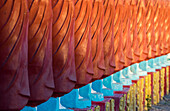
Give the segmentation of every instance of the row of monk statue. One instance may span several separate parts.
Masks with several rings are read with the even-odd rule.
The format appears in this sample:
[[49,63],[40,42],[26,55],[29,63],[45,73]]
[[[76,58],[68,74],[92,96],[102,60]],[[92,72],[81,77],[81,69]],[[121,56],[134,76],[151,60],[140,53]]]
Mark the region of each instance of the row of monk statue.
[[36,106],[46,101],[51,97],[59,97],[68,93],[75,88],[79,88],[96,80],[104,78],[132,64],[136,63],[170,53],[170,0],[0,0],[0,17],[2,17],[0,21],[0,110],[19,110],[26,106]]

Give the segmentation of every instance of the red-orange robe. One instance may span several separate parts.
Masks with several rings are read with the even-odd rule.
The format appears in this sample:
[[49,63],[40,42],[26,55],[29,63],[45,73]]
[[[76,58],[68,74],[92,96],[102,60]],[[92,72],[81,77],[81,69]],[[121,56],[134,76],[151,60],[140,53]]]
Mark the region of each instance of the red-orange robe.
[[168,47],[167,53],[170,53],[170,13],[169,15],[170,11],[170,2],[168,2],[167,10],[168,16],[167,24],[168,24],[166,38],[168,40],[166,40]]
[[115,58],[115,62],[116,66],[115,71],[119,71],[119,70],[123,69],[125,61],[124,59],[123,46],[123,42],[122,44],[123,38],[123,28],[122,24],[123,10],[124,6],[123,8],[123,0],[116,0],[115,3],[115,12],[114,27],[114,48]]
[[146,10],[145,5],[146,5],[144,0],[139,0],[137,5],[138,9],[137,14],[137,36],[139,40],[138,44],[139,44],[140,57],[139,60],[142,61],[147,59],[148,55],[148,51],[146,37],[146,15],[145,17],[146,13]]
[[91,28],[90,19],[92,8],[91,0],[76,0],[74,4],[75,6],[75,23],[74,36],[75,42],[74,46],[75,52],[75,59],[76,73],[77,77],[76,88],[80,87],[89,83],[92,79],[93,73],[94,75],[93,69],[92,56],[91,49],[92,51],[91,42],[91,37],[90,30]]
[[5,111],[19,110],[23,108],[27,103],[30,95],[29,89],[28,72],[28,40],[27,36],[28,30],[28,13],[27,0],[0,0],[0,14],[1,18],[0,23],[0,110],[2,111],[7,110]]
[[166,50],[168,50],[166,42],[166,27],[168,27],[167,24],[167,16],[170,14],[166,12],[166,9],[168,4],[163,0],[164,1],[161,1],[162,6],[161,7],[162,14],[161,23],[161,49],[162,47],[161,55],[165,55],[166,54]]
[[170,13],[169,15],[170,11],[170,3],[168,0],[167,3],[168,1],[166,9],[167,13],[167,17],[166,21],[167,19],[166,23],[167,27],[165,28],[166,32],[166,43],[167,47],[166,54],[170,53]]
[[103,46],[103,4],[102,0],[92,0],[92,4],[91,21],[91,38],[92,54],[93,68],[94,72],[93,79],[94,80],[100,79],[103,75],[105,71],[104,55]]
[[130,36],[130,15],[131,17],[130,8],[131,10],[130,3],[131,1],[130,0],[126,0],[124,5],[123,18],[122,16],[123,20],[122,18],[123,28],[123,50],[125,59],[125,63],[124,66],[127,67],[131,65],[132,63],[133,58],[132,57],[132,51],[131,46],[132,44]]
[[154,15],[155,17],[154,16],[155,28],[155,36],[156,50],[156,57],[160,56],[161,54],[161,46],[160,48],[161,40],[161,36],[160,38],[161,34],[161,28],[160,24],[161,16],[160,17],[161,11],[161,7],[159,1],[156,1],[156,7],[157,7],[156,11]]
[[137,36],[137,2],[138,4],[137,0],[132,0],[131,3],[130,7],[131,5],[131,7],[129,11],[130,11],[130,17],[131,15],[130,21],[130,25],[131,23],[130,28],[130,33],[132,45],[131,44],[132,52],[132,59],[133,57],[132,63],[136,63],[139,62],[140,53],[139,52],[139,43],[138,45],[139,41],[139,38]]
[[53,95],[55,97],[61,96],[65,94],[70,92],[75,86],[76,82],[76,76],[75,63],[74,44],[74,25],[75,21],[74,16],[74,1],[72,0],[54,0],[52,1],[53,13],[53,30],[52,34],[53,50],[53,71],[54,75],[55,89]]
[[27,105],[34,106],[38,105],[48,100],[51,96],[53,92],[54,86],[53,76],[52,63],[52,13],[51,0],[28,0],[29,14],[29,20],[28,39],[28,71],[30,90],[30,96],[29,101]]
[[146,9],[147,7],[146,18],[146,38],[147,42],[148,54],[148,59],[153,58],[154,58],[156,53],[155,38],[155,31],[154,26],[155,28],[154,19],[154,14],[156,9],[155,4],[156,3],[152,0],[149,0],[147,3]]
[[103,0],[104,12],[103,30],[103,42],[104,52],[105,68],[105,72],[103,76],[105,77],[110,75],[114,73],[114,70],[116,66],[115,65],[114,47],[114,21],[115,11],[115,7],[114,9],[115,5],[114,0]]

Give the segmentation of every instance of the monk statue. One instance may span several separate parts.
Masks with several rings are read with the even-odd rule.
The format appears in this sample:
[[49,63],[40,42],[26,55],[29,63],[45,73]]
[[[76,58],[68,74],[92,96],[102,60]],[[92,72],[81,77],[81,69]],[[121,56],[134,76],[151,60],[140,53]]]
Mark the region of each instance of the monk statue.
[[166,42],[166,26],[167,28],[169,24],[167,24],[167,18],[169,14],[169,12],[168,14],[166,9],[168,4],[168,3],[165,2],[165,0],[162,0],[161,3],[161,13],[162,11],[161,15],[162,14],[161,18],[162,16],[161,21],[161,49],[162,47],[161,55],[165,55],[166,54],[166,50],[168,50]]
[[168,2],[167,11],[168,15],[167,19],[167,23],[169,26],[167,27],[166,32],[166,42],[168,46],[167,45],[168,48],[167,53],[170,53],[170,24],[169,25],[170,22],[170,13],[169,15],[170,11],[170,2]]
[[142,61],[147,59],[148,55],[148,50],[146,40],[146,15],[145,17],[146,13],[146,5],[145,0],[139,0],[137,5],[138,9],[137,14],[137,36],[139,40],[138,44],[139,44],[140,57],[139,60]]
[[105,71],[104,53],[103,46],[103,4],[102,0],[92,0],[92,4],[91,21],[91,40],[92,54],[93,68],[94,72],[93,79],[94,80],[100,79],[103,75]]
[[154,0],[149,0],[148,2],[147,0],[146,7],[147,11],[146,16],[146,38],[148,50],[148,59],[154,58],[156,53],[155,38],[155,31],[154,26],[155,28],[154,19],[154,14],[156,10],[155,4]]
[[116,67],[115,64],[114,47],[114,21],[115,11],[115,7],[114,9],[115,5],[114,0],[103,0],[104,13],[103,30],[103,44],[104,52],[105,68],[105,72],[103,76],[105,77],[110,75],[113,74],[115,67]]
[[160,15],[161,11],[161,6],[159,0],[157,0],[155,4],[157,8],[156,13],[155,11],[154,17],[155,31],[155,36],[156,50],[156,57],[160,56],[161,54],[161,46],[160,48],[161,42],[161,36],[160,38],[161,34],[161,23],[160,25],[161,17]]
[[165,39],[166,47],[166,54],[170,53],[169,49],[170,51],[169,44],[170,46],[170,41],[168,41],[170,38],[170,23],[169,25],[170,21],[170,14],[169,16],[170,10],[170,2],[168,1],[167,0],[165,4],[167,4],[166,9],[166,16],[167,16],[165,20],[166,27],[165,28],[166,34],[165,35],[166,41]]
[[124,5],[123,7],[124,1],[122,0],[115,0],[115,12],[114,27],[114,46],[115,62],[116,66],[115,71],[119,71],[124,68],[124,62],[125,64],[123,49],[123,28],[122,23],[123,11]]
[[76,88],[83,86],[91,82],[92,78],[94,74],[93,70],[92,55],[91,50],[92,52],[91,39],[91,22],[90,18],[91,16],[92,4],[91,0],[76,0],[74,1],[75,11],[75,20],[74,35],[74,39],[75,61],[76,73],[77,77]]
[[75,63],[74,44],[74,25],[75,21],[74,14],[74,1],[72,0],[54,0],[52,1],[53,13],[53,26],[52,34],[53,54],[53,72],[54,76],[55,88],[53,95],[54,97],[58,97],[70,92],[75,86],[76,82],[76,76]]
[[28,40],[27,36],[28,30],[28,22],[29,18],[28,17],[28,13],[27,0],[0,0],[0,14],[1,18],[0,23],[0,71],[0,110],[3,111],[17,111],[21,109],[27,104],[30,94],[29,88],[28,73],[28,68],[27,70],[28,64]]
[[129,12],[130,10],[130,34],[131,42],[132,46],[131,44],[132,54],[132,59],[133,57],[132,62],[132,63],[136,63],[139,62],[140,53],[139,52],[139,43],[138,45],[139,41],[139,38],[137,36],[137,5],[138,1],[136,0],[131,0],[130,8]]
[[28,38],[28,71],[30,90],[30,96],[29,101],[27,105],[32,106],[36,106],[48,100],[51,96],[53,92],[54,86],[53,76],[52,63],[52,13],[51,0],[28,0],[29,14],[29,19]]
[[127,67],[131,65],[132,63],[133,58],[132,57],[132,51],[131,46],[132,44],[130,36],[130,17],[131,17],[130,13],[131,15],[130,10],[131,10],[130,3],[132,1],[128,0],[125,0],[123,15],[122,23],[123,25],[122,24],[123,28],[123,50],[125,59],[125,63],[124,66]]

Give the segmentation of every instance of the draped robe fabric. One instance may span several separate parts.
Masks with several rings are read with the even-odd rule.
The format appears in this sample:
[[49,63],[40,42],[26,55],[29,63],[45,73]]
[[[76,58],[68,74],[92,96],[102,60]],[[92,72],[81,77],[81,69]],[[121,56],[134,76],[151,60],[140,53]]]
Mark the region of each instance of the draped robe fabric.
[[123,49],[125,60],[124,58],[125,62],[124,66],[127,67],[131,65],[132,63],[133,58],[132,57],[131,43],[132,45],[131,41],[130,34],[130,10],[129,12],[130,8],[130,2],[131,2],[130,0],[126,0],[124,6],[123,17],[121,17],[125,19],[122,20],[123,28]]
[[93,8],[92,6],[91,19],[91,38],[92,54],[93,68],[94,72],[93,79],[94,80],[100,79],[103,75],[105,71],[104,55],[103,44],[103,4],[102,0],[92,0],[92,4]]
[[161,54],[161,46],[160,48],[161,40],[161,36],[160,38],[161,34],[161,28],[160,24],[161,16],[160,17],[161,11],[161,7],[159,1],[157,0],[156,3],[156,9],[157,9],[154,15],[155,17],[154,16],[155,28],[155,36],[156,50],[156,57],[160,56]]
[[76,72],[75,67],[74,40],[74,21],[75,23],[74,14],[74,1],[72,0],[54,0],[52,1],[53,11],[53,31],[52,35],[53,49],[53,69],[55,85],[55,89],[53,95],[55,97],[61,96],[65,94],[70,92],[75,86],[76,82]]
[[139,43],[138,45],[139,41],[139,38],[137,36],[137,5],[138,1],[136,0],[132,0],[131,3],[130,8],[129,12],[130,10],[130,25],[131,23],[130,28],[130,36],[132,44],[131,46],[132,52],[132,59],[133,57],[132,63],[136,63],[139,62],[140,53],[139,52]]
[[145,18],[146,13],[145,0],[139,0],[137,5],[138,9],[137,14],[137,31],[138,35],[137,36],[139,39],[139,44],[138,42],[139,46],[140,56],[139,60],[142,61],[147,59],[148,55],[148,51],[146,37],[146,16]]
[[114,70],[116,66],[115,65],[114,48],[114,19],[115,11],[114,4],[115,6],[114,0],[103,0],[104,13],[103,17],[104,15],[103,28],[103,42],[104,54],[105,68],[105,72],[103,76],[105,77],[110,75],[113,74]]
[[166,50],[168,50],[166,42],[166,34],[167,34],[166,30],[167,24],[166,25],[167,17],[166,9],[167,7],[165,6],[169,5],[164,1],[166,0],[162,0],[161,3],[162,4],[161,9],[162,13],[161,24],[161,49],[162,47],[161,55],[165,55],[166,54]]
[[76,73],[77,77],[76,88],[80,87],[87,84],[91,81],[94,74],[93,68],[91,46],[91,28],[90,19],[92,7],[92,3],[91,0],[78,0],[74,2],[75,8],[75,21],[74,38],[75,44],[74,48],[75,52],[75,61]]
[[160,19],[160,31],[161,29],[160,34],[160,48],[161,50],[160,55],[163,55],[164,51],[164,46],[163,42],[164,34],[164,21],[163,21],[165,17],[164,13],[165,15],[164,10],[164,4],[163,6],[162,1],[159,1],[160,7],[160,11],[159,15]]
[[155,2],[153,0],[149,0],[147,3],[146,9],[147,7],[146,18],[146,36],[148,51],[148,59],[154,58],[156,53],[155,40],[155,31],[154,26],[155,28],[154,19],[154,15],[156,6],[155,8]]
[[134,63],[161,56],[170,53],[170,4],[169,0],[0,0],[0,13],[1,17],[0,24],[0,101],[0,111],[19,111],[26,105],[34,107],[48,100],[51,96],[55,97],[59,97],[71,92],[72,89],[81,87],[91,82],[108,76]]
[[170,40],[169,42],[170,38],[170,23],[169,25],[170,21],[170,13],[169,15],[170,11],[170,2],[166,1],[168,2],[164,3],[168,5],[165,7],[166,12],[166,16],[167,16],[165,20],[165,25],[166,23],[165,29],[166,33],[165,35],[166,41],[165,39],[166,49],[166,53],[167,55],[170,51],[169,52]]
[[28,40],[27,36],[28,30],[28,12],[27,1],[25,0],[1,0],[0,3],[0,14],[1,18],[0,23],[0,71],[0,110],[7,111],[21,110],[27,103],[30,95],[29,89],[28,72],[28,68],[27,70],[28,64]]
[[29,101],[27,105],[32,106],[36,106],[48,100],[51,96],[53,92],[54,86],[53,76],[52,63],[52,12],[51,1],[49,0],[28,0],[29,14],[29,20],[28,39],[28,71],[30,90],[30,96]]
[[114,30],[115,28],[114,33],[114,46],[115,62],[116,66],[115,71],[119,71],[119,70],[123,69],[125,61],[124,59],[123,46],[123,42],[122,44],[123,37],[122,39],[123,35],[122,22],[123,3],[123,0],[119,0],[115,1],[115,8],[116,14],[115,12],[114,27],[115,27]]
[[[146,37],[148,38],[146,38],[148,50],[148,59],[153,58],[155,57],[156,53],[156,48],[155,35],[156,37],[155,33],[156,35],[155,30],[155,25],[158,25],[156,24],[155,23],[155,16],[154,16],[157,10],[156,1],[152,0],[148,1],[147,2],[147,9],[148,9],[146,13]],[[161,47],[163,46],[161,46],[160,49],[162,49]]]
[[170,23],[170,14],[169,15],[170,11],[170,2],[168,2],[167,10],[168,16],[167,22],[168,25],[166,32],[167,31],[166,37],[167,39],[168,48],[167,53],[170,53],[170,24],[169,25],[168,23]]

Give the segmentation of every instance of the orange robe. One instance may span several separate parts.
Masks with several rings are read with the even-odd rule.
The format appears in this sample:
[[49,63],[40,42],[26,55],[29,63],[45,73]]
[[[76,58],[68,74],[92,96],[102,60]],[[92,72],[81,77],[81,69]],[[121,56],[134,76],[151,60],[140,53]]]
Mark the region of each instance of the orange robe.
[[139,0],[137,5],[138,9],[137,14],[137,36],[139,40],[138,44],[139,44],[140,57],[139,60],[142,61],[147,59],[148,55],[148,51],[146,37],[146,20],[145,13],[146,15],[145,1],[143,0]]
[[132,63],[133,58],[132,57],[132,51],[131,46],[132,44],[130,36],[130,7],[131,9],[130,4],[130,0],[126,0],[124,6],[125,4],[123,11],[124,9],[123,14],[123,18],[122,16],[123,20],[122,19],[123,27],[123,50],[125,59],[125,63],[124,66],[127,67],[131,65]]
[[154,22],[155,26],[155,36],[156,50],[156,57],[160,56],[161,54],[161,46],[160,48],[161,40],[161,36],[160,38],[161,34],[161,30],[160,19],[161,18],[160,15],[161,11],[161,7],[159,1],[156,1],[156,7],[157,7],[156,11],[154,15],[154,20],[155,24]]
[[92,6],[91,19],[91,38],[92,54],[93,68],[94,72],[93,79],[94,80],[100,79],[103,75],[105,71],[104,55],[103,46],[103,4],[102,0],[92,0],[92,4],[93,8]]
[[139,62],[140,53],[139,52],[139,43],[138,45],[139,41],[139,38],[137,36],[137,0],[132,0],[130,10],[129,9],[130,13],[130,17],[131,15],[130,20],[130,36],[132,44],[131,46],[132,52],[132,59],[133,57],[132,63],[136,63]]
[[53,15],[52,39],[53,49],[53,71],[54,75],[55,89],[53,95],[55,97],[61,96],[65,94],[70,92],[75,86],[76,82],[76,76],[75,63],[74,44],[74,25],[75,21],[74,16],[74,1],[70,0],[54,0],[52,1]]
[[168,16],[167,22],[168,26],[166,32],[167,30],[166,39],[166,40],[168,47],[167,53],[170,53],[170,13],[169,15],[170,11],[170,2],[168,2],[167,10]]
[[168,2],[167,5],[166,9],[167,13],[167,18],[166,21],[167,19],[166,23],[167,25],[166,26],[168,27],[165,28],[166,32],[166,39],[167,49],[166,54],[170,53],[170,13],[169,15],[170,11],[170,2]]
[[154,58],[156,53],[155,40],[155,31],[154,26],[155,28],[154,19],[154,14],[156,9],[155,4],[153,1],[154,0],[149,0],[146,7],[147,8],[146,17],[146,38],[147,42],[148,54],[148,59],[153,58]]
[[27,105],[34,106],[36,106],[48,100],[51,96],[53,92],[54,86],[53,76],[52,63],[52,12],[51,1],[49,0],[44,1],[42,0],[28,0],[29,14],[29,20],[28,39],[28,71],[30,90],[30,97],[29,101]]
[[115,65],[114,47],[114,21],[115,11],[115,7],[114,9],[115,5],[114,0],[103,0],[104,12],[103,30],[103,42],[104,52],[105,68],[106,66],[105,72],[103,76],[105,76],[105,77],[110,75],[113,74],[114,70],[116,66]]
[[28,72],[28,40],[27,36],[28,32],[28,13],[27,0],[0,0],[0,14],[1,18],[0,23],[0,71],[0,110],[2,111],[7,110],[5,111],[19,110],[23,108],[27,103],[30,95],[29,89]]
[[116,0],[115,3],[115,12],[114,27],[114,48],[115,58],[115,62],[116,66],[115,71],[118,71],[124,68],[124,62],[125,64],[123,49],[123,42],[122,44],[123,38],[123,30],[122,21],[123,7],[124,9],[123,4],[123,0]]
[[77,77],[76,88],[80,87],[87,84],[91,81],[94,74],[93,69],[92,56],[91,49],[92,51],[91,42],[91,34],[90,32],[91,28],[90,19],[92,7],[91,0],[77,0],[79,1],[75,1],[74,6],[75,4],[75,21],[74,34],[75,44],[74,48],[75,52],[75,59],[76,73]]
[[161,2],[162,6],[161,7],[162,14],[161,23],[161,49],[162,47],[161,55],[165,55],[168,49],[167,47],[166,40],[166,36],[167,32],[166,31],[166,27],[168,27],[167,22],[167,16],[170,14],[166,12],[166,10],[168,3],[167,4],[164,0],[162,1]]

